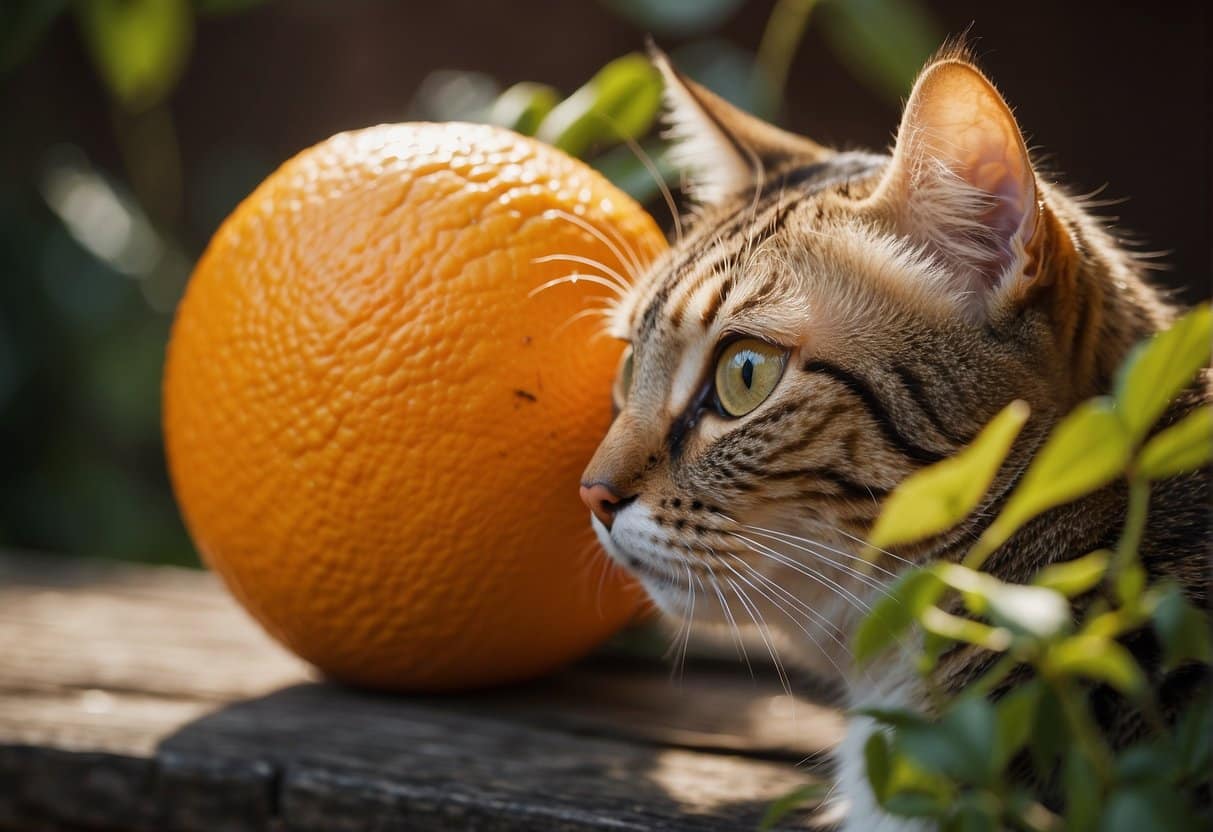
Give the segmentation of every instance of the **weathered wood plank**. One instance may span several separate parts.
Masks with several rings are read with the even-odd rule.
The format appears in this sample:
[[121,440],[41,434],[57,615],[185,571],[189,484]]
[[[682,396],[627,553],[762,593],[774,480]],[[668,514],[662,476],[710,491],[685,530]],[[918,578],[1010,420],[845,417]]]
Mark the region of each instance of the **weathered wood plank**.
[[[308,667],[272,642],[225,593],[213,575],[189,570],[141,567],[54,558],[17,558],[0,556],[0,690],[57,691],[66,688],[114,690],[220,701],[252,696],[317,677]],[[692,668],[673,684],[662,669],[631,662],[598,660],[531,684],[477,694],[429,699],[436,707],[474,711],[487,707],[511,718],[580,732],[794,759],[816,754],[837,740],[842,724],[832,709],[804,701],[791,701],[775,687],[717,667]]]
[[215,829],[262,819],[247,828],[264,828],[271,816],[298,830],[386,828],[589,829],[719,829],[734,824],[752,826],[767,802],[806,779],[790,766],[738,757],[566,734],[486,716],[444,712],[399,700],[310,683],[224,706],[200,703],[156,702],[121,692],[81,705],[86,696],[0,696],[0,769],[9,785],[0,787],[0,818],[34,816],[61,820],[75,825],[140,829]]
[[0,688],[17,685],[30,690],[54,690],[64,687],[91,687],[215,699],[248,696],[313,677],[306,665],[273,643],[225,593],[215,575],[191,570],[147,567],[42,556],[13,557],[0,555]]
[[55,563],[0,556],[0,828],[180,830],[221,829],[536,829],[587,830],[752,828],[768,801],[809,778],[808,772],[774,760],[819,756],[837,737],[841,723],[829,709],[783,696],[775,688],[715,669],[689,672],[681,685],[671,685],[662,670],[615,660],[591,662],[532,684],[456,697],[409,697],[372,694],[316,682],[308,670],[265,637],[209,576],[186,571]]

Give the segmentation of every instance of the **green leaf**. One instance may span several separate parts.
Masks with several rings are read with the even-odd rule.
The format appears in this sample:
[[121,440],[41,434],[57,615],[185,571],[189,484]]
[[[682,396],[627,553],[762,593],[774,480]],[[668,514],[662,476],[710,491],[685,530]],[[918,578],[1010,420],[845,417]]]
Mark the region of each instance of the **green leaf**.
[[907,709],[884,707],[867,707],[856,709],[853,713],[857,715],[866,716],[880,723],[898,728],[910,725],[923,725],[929,723],[922,715]]
[[934,670],[939,660],[953,645],[953,640],[923,630],[921,652],[915,663],[917,672],[924,678],[928,677]]
[[1154,627],[1164,648],[1163,668],[1168,671],[1189,660],[1213,665],[1213,639],[1210,634],[1210,619],[1208,614],[1193,606],[1178,587],[1169,586],[1154,609]]
[[977,798],[983,795],[979,793],[974,795],[961,795],[960,804],[953,809],[953,814],[944,827],[945,832],[998,832],[1002,828],[998,821],[996,805],[987,805],[988,801],[982,801]]
[[891,746],[890,769],[883,806],[891,813],[917,817],[929,816],[940,817],[946,815],[955,797],[956,789],[948,779],[921,767],[899,747],[896,738]]
[[65,9],[68,0],[42,0],[42,2],[12,2],[0,3],[0,74],[13,68],[29,56],[51,25]]
[[1007,629],[1000,627],[993,627],[978,621],[945,612],[937,607],[932,606],[925,609],[919,616],[919,623],[927,632],[955,642],[961,642],[976,645],[995,652],[1006,651],[1012,644],[1012,633]]
[[523,135],[533,135],[542,121],[556,105],[559,99],[555,89],[547,85],[528,82],[524,82],[513,85],[500,94],[491,107],[488,116],[488,122],[509,128]]
[[874,732],[869,737],[864,746],[865,766],[869,783],[878,802],[883,804],[887,794],[891,769],[891,755],[888,738],[883,732]]
[[994,709],[984,697],[966,696],[953,703],[938,724],[913,723],[897,728],[895,746],[928,772],[934,772],[961,783],[989,784],[997,773],[991,750],[998,732]]
[[1017,634],[1024,634],[1039,639],[1049,639],[1066,630],[1072,622],[1072,614],[1069,604],[1063,595],[1053,590],[1041,587],[1001,583],[996,590],[988,594],[988,608],[986,613],[995,624],[1006,628]]
[[1145,784],[1126,789],[1120,789],[1112,793],[1103,808],[1099,824],[1100,832],[1141,832],[1146,829],[1152,832],[1188,832],[1199,827],[1173,789],[1160,784]]
[[1033,741],[1027,745],[1038,775],[1047,778],[1054,776],[1059,759],[1068,747],[1069,743],[1068,726],[1060,702],[1047,686],[1041,690],[1032,730]]
[[947,810],[947,806],[939,794],[910,790],[906,790],[890,795],[884,804],[884,808],[891,814],[908,817],[936,817],[943,814]]
[[977,565],[1030,519],[1047,510],[1098,490],[1122,474],[1129,459],[1131,444],[1111,399],[1100,396],[1081,404],[1055,428],[1029,466],[1020,483],[995,521],[982,536],[966,564]]
[[1082,629],[1082,635],[1106,639],[1115,638],[1129,630],[1141,625],[1141,621],[1134,623],[1136,616],[1124,607],[1106,609],[1106,603],[1101,603],[1097,606],[1092,604],[1092,609],[1088,610]]
[[1139,456],[1136,467],[1137,472],[1151,480],[1158,480],[1201,469],[1213,460],[1213,410],[1203,406],[1149,439]]
[[185,67],[193,37],[193,12],[187,0],[91,0],[76,5],[82,33],[100,73],[114,98],[128,110],[143,111],[159,103],[175,85]]
[[641,30],[684,37],[704,33],[714,29],[730,17],[741,7],[743,0],[604,0],[605,4],[617,13],[629,19]]
[[1033,580],[1033,585],[1053,590],[1069,598],[1079,596],[1097,586],[1103,579],[1112,556],[1110,550],[1098,550],[1073,560],[1056,563],[1041,570]]
[[1038,638],[1049,638],[1063,630],[1070,622],[1070,608],[1064,597],[1051,589],[1005,583],[987,574],[951,563],[941,563],[933,567],[940,579],[949,586],[961,592],[970,611],[976,614],[988,616],[994,623],[1015,633],[1025,634]]
[[767,832],[772,829],[794,811],[810,804],[817,803],[823,800],[829,792],[829,784],[821,783],[812,783],[800,786],[781,796],[770,804],[764,814],[759,824],[759,832]]
[[1088,634],[1080,634],[1067,639],[1054,646],[1047,655],[1045,661],[1052,672],[1083,677],[1107,683],[1126,695],[1136,697],[1146,689],[1146,681],[1143,673],[1128,650],[1112,639]]
[[662,92],[662,81],[659,74],[646,57],[633,53],[614,60],[601,69],[590,81],[554,108],[540,124],[535,136],[575,156],[581,157],[596,144],[616,144],[626,139],[637,139],[650,129],[660,109]]
[[1086,832],[1094,828],[1100,809],[1100,796],[1099,779],[1088,760],[1077,746],[1070,748],[1066,754],[1062,774],[1062,782],[1065,795],[1066,812],[1065,816],[1067,832]]
[[1015,401],[1005,407],[981,432],[972,443],[950,458],[915,473],[899,484],[886,502],[871,534],[870,542],[873,547],[882,548],[915,542],[948,529],[969,515],[985,495],[1016,436],[1029,415],[1029,409],[1025,402]]
[[1115,760],[1114,770],[1117,781],[1124,783],[1168,782],[1174,775],[1177,761],[1170,756],[1164,748],[1154,743],[1140,743],[1123,750]]
[[1213,776],[1213,697],[1207,691],[1187,706],[1171,736],[1172,744],[1172,755],[1182,776],[1191,782],[1208,782]]
[[905,633],[923,610],[935,602],[946,587],[930,569],[913,569],[900,576],[889,588],[888,593],[875,604],[860,624],[853,639],[854,658],[857,663],[865,662],[887,649]]
[[1175,396],[1189,384],[1199,369],[1209,362],[1213,341],[1213,310],[1208,303],[1198,306],[1182,317],[1168,330],[1154,336],[1134,349],[1118,374],[1115,397],[1118,411],[1134,443],[1144,437]]
[[1122,610],[1135,604],[1139,601],[1147,585],[1147,575],[1143,566],[1135,561],[1130,563],[1116,575],[1114,583],[1117,597],[1123,605]]
[[822,3],[820,20],[824,37],[852,74],[883,94],[891,101],[904,100],[917,73],[943,40],[943,29],[925,4],[916,0],[834,0]]
[[1001,773],[1013,757],[1024,746],[1031,735],[1036,716],[1036,709],[1041,697],[1042,685],[1038,680],[1034,680],[1019,685],[1003,696],[994,706],[996,722],[996,734],[991,755],[995,773]]

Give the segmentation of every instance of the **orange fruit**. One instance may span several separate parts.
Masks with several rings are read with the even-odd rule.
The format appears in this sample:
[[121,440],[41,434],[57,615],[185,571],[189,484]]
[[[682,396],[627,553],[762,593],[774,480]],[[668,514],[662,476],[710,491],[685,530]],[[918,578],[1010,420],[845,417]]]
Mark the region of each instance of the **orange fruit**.
[[336,678],[357,684],[411,690],[459,689],[527,678],[580,656],[614,632],[638,609],[641,593],[604,562],[577,494],[579,475],[611,419],[609,392],[621,345],[597,335],[601,325],[582,313],[611,293],[588,280],[536,289],[567,274],[625,274],[663,251],[666,241],[647,212],[587,166],[550,147],[500,128],[466,124],[401,124],[343,133],[302,152],[270,176],[221,226],[196,268],[174,322],[164,377],[164,431],[173,486],[191,535],[203,557],[259,622],[290,649]]

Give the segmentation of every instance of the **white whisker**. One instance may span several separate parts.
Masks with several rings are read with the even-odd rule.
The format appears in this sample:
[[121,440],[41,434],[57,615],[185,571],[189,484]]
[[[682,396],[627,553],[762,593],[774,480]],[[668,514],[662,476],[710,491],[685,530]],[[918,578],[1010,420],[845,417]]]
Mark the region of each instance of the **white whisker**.
[[836,626],[828,618],[794,595],[780,584],[758,570],[737,554],[731,552],[727,554],[747,569],[753,576],[805,614],[806,617],[811,618],[821,626],[826,635],[845,651],[849,652],[849,648],[840,638]]
[[740,524],[744,528],[759,534],[763,536],[820,548],[843,557],[869,565],[891,578],[897,577],[895,573],[876,564],[872,564],[862,557],[828,545],[819,541],[776,529],[771,529],[749,524]]
[[744,147],[754,167],[755,180],[754,185],[754,195],[751,206],[751,215],[750,220],[747,224],[747,238],[744,255],[738,257],[738,264],[744,263],[748,266],[753,247],[756,214],[765,181],[765,167],[757,154],[749,148]]
[[[857,579],[866,586],[879,592],[887,597],[891,597],[884,583],[868,575],[845,563],[841,563],[813,548],[814,542],[807,540],[808,546],[797,543],[778,536],[761,532],[753,532],[771,541],[785,544],[811,555],[817,559],[832,566],[840,571]],[[742,527],[749,529],[748,525]],[[784,555],[790,558],[790,555]]]
[[608,248],[620,263],[628,269],[630,277],[634,279],[643,271],[643,267],[635,250],[628,241],[620,236],[612,228],[612,237],[608,236],[583,218],[569,212],[558,209],[550,209],[546,215],[570,222],[588,233]]
[[[841,648],[844,655],[850,655],[850,649],[835,632],[835,627],[818,612],[807,605],[756,569],[737,554],[730,555],[740,564],[757,580],[772,589],[780,589],[784,595],[798,603],[799,608],[810,611],[823,627],[822,632]],[[792,622],[813,644],[818,651],[830,664],[837,672],[839,677],[845,677],[843,669],[828,651],[808,627],[796,615],[795,609],[788,609],[785,605],[780,603],[761,587],[754,586],[750,581],[746,581],[757,592]],[[740,576],[736,570],[729,568],[734,574]]]
[[773,644],[766,626],[765,618],[761,614],[761,612],[754,603],[735,581],[725,576],[726,581],[732,586],[739,600],[758,630],[760,637],[766,646],[782,685],[783,689],[788,696],[792,695],[790,680]]
[[621,298],[625,297],[625,291],[612,281],[600,276],[575,273],[545,282],[528,293],[528,299],[542,292],[553,287],[564,284],[575,284],[579,282],[586,282],[607,288]]
[[[890,576],[896,578],[895,574],[860,557],[816,541],[789,533],[741,523],[733,518],[721,512],[715,512],[718,516],[744,529],[751,530],[770,540],[786,543],[823,561],[856,578],[866,585],[888,596],[889,594],[886,586],[869,575],[845,564],[840,563],[816,550],[807,548],[793,541],[799,541],[810,546],[820,547],[840,555],[868,564]],[[735,532],[727,533],[736,535]],[[784,557],[791,558],[785,554]]]
[[824,586],[830,588],[866,612],[870,609],[868,604],[841,585],[806,564],[802,564],[787,556],[760,542],[735,532],[731,535],[742,541],[745,546],[758,554],[768,558],[820,583]]
[[599,114],[599,118],[611,128],[619,140],[624,143],[650,174],[661,193],[673,220],[676,234],[675,238],[677,243],[681,244],[683,240],[683,231],[680,217],[671,193],[657,167],[649,155],[632,137],[622,130],[614,119],[605,114]]
[[840,528],[831,526],[832,530],[855,542],[865,546],[869,546],[873,549],[893,559],[908,565],[914,565],[913,561],[888,551],[879,547],[873,546],[870,542],[851,534]]
[[648,154],[634,139],[621,133],[620,137],[650,174],[658,188],[669,211],[674,225],[676,244],[680,245],[683,241],[683,231],[681,218],[670,190],[656,165]]
[[569,327],[578,321],[588,317],[597,316],[608,319],[614,310],[610,308],[589,308],[580,311],[572,315],[553,332],[554,336],[562,333]]
[[590,258],[579,255],[565,254],[553,254],[534,258],[531,262],[535,264],[540,264],[552,262],[566,262],[598,269],[606,276],[610,278],[625,293],[631,289],[631,284],[618,271]]
[[683,563],[687,576],[687,589],[689,600],[689,609],[686,615],[687,624],[683,640],[680,663],[679,674],[681,679],[685,674],[685,668],[690,638],[694,620],[696,597],[693,582],[693,575],[690,563]]
[[[802,622],[794,613],[764,590],[750,581],[726,562],[721,559],[720,563],[757,592],[788,618],[802,632],[806,635],[818,650],[831,664],[840,675],[845,675],[842,669],[809,629]],[[765,580],[770,585],[777,586],[738,556],[732,555],[735,559],[756,577]],[[827,633],[846,651],[846,646],[827,629]]]
[[754,678],[754,672],[746,650],[743,637],[730,606],[714,575],[710,571],[707,575],[717,597],[730,628],[730,633],[739,656],[743,660],[752,679]]

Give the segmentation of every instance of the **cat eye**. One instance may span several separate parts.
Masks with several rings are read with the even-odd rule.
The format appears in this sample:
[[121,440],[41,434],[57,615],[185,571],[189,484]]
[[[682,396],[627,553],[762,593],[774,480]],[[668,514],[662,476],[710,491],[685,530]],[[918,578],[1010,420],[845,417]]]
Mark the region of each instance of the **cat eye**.
[[782,375],[787,359],[787,353],[784,349],[754,338],[741,338],[726,345],[719,357],[715,373],[715,390],[718,403],[722,411],[729,416],[740,417],[752,411],[762,403],[775,388]]
[[619,366],[616,375],[614,398],[617,406],[621,407],[628,397],[632,383],[633,369],[633,348],[629,344],[621,357]]

